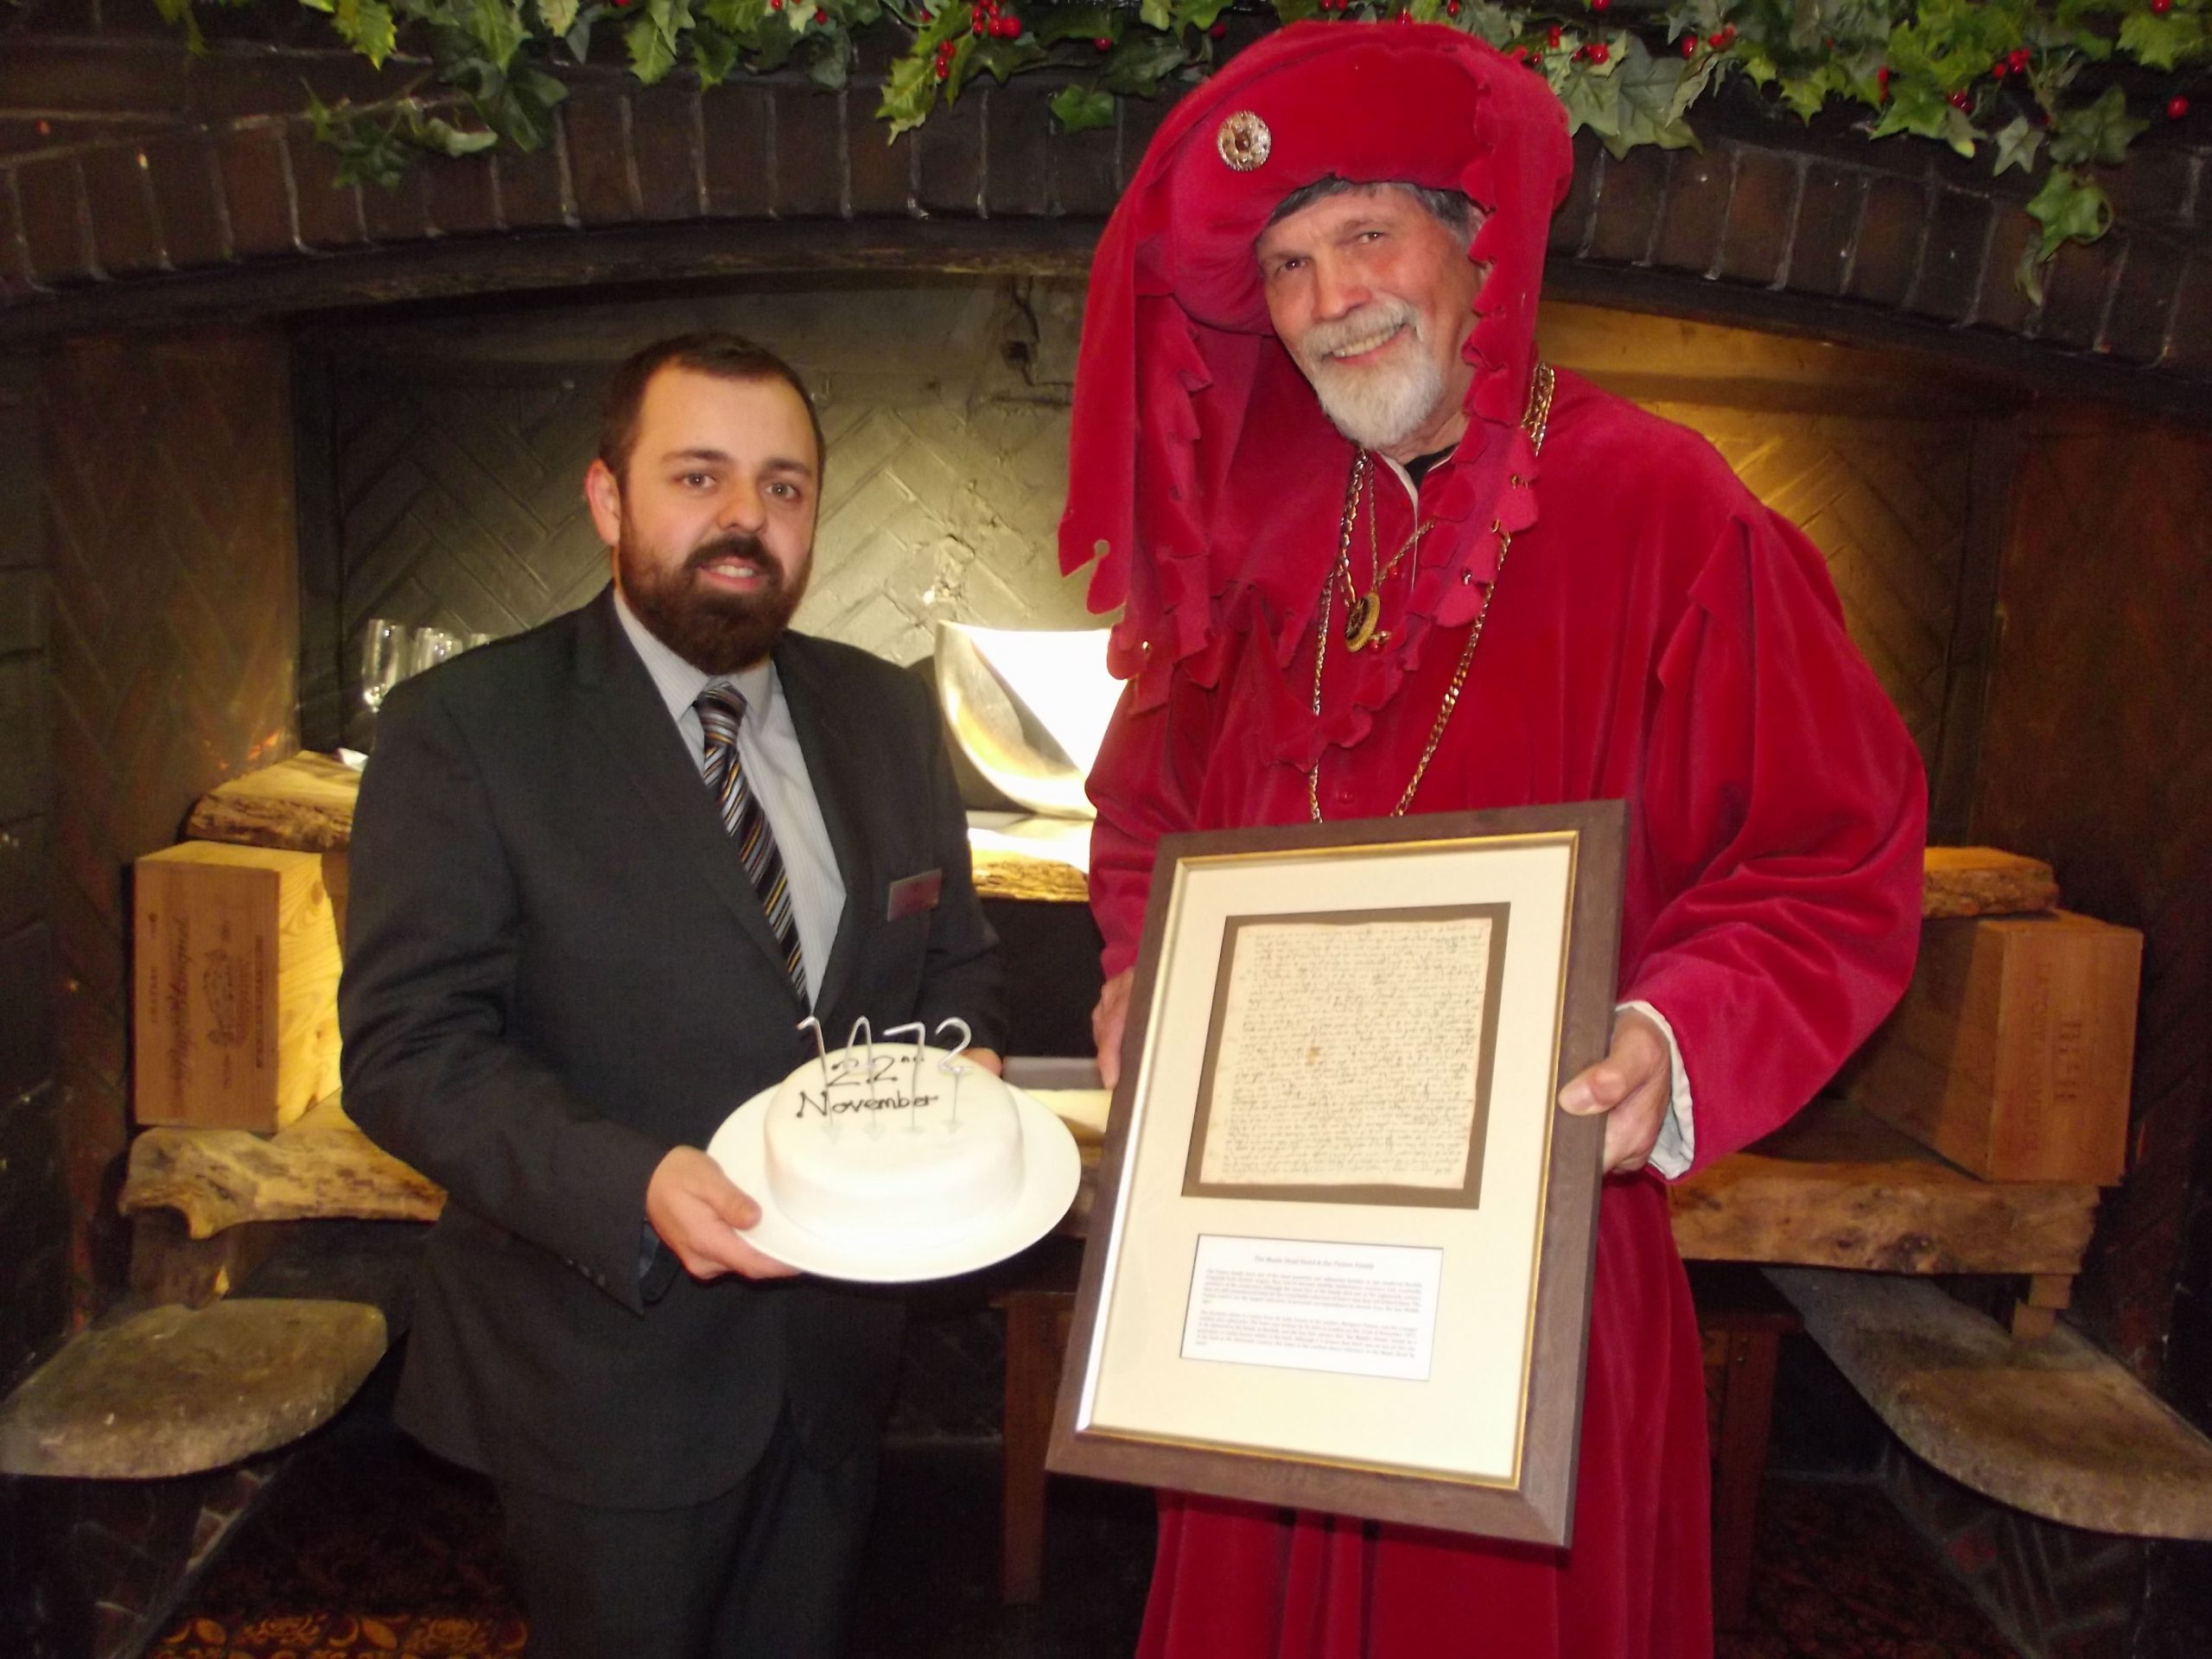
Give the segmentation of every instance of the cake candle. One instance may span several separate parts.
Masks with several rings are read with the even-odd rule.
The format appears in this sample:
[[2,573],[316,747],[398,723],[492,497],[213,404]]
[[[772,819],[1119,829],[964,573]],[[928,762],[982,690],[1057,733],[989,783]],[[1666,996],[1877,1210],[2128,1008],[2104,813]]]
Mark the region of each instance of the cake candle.
[[910,1130],[918,1134],[921,1128],[918,1116],[921,1102],[918,1077],[924,1058],[927,1029],[924,1023],[917,1021],[886,1029],[885,1037],[891,1039],[910,1031],[914,1034],[914,1047],[910,1064]]
[[822,1071],[823,1098],[826,1106],[829,1097],[830,1080],[823,1033],[818,1019],[810,1014],[798,1024],[797,1029],[802,1032],[811,1031],[817,1051],[817,1058]]
[[955,1015],[938,1022],[938,1032],[941,1035],[948,1026],[956,1028],[960,1040],[938,1065],[938,1069],[950,1075],[951,1081],[947,1126],[949,1131],[957,1130],[960,1077],[969,1069],[960,1058],[972,1044],[972,1031],[966,1022]]

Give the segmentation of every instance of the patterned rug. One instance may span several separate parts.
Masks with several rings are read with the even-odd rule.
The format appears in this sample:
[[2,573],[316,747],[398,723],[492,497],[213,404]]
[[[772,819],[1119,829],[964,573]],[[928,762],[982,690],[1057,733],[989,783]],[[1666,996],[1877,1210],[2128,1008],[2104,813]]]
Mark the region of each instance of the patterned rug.
[[[365,1655],[480,1659],[524,1653],[527,1635],[504,1572],[491,1493],[481,1479],[431,1459],[385,1427],[330,1436],[298,1454],[214,1563],[148,1659],[348,1659]],[[1047,1540],[1046,1605],[1032,1610],[1002,1610],[994,1594],[996,1458],[988,1446],[893,1448],[887,1462],[880,1533],[864,1573],[852,1659],[1122,1659],[1133,1647],[1153,1540],[1148,1495],[1069,1483],[1056,1486]],[[2018,1659],[1877,1489],[1856,1483],[1775,1478],[1764,1492],[1749,1628],[1721,1636],[1715,1659]]]

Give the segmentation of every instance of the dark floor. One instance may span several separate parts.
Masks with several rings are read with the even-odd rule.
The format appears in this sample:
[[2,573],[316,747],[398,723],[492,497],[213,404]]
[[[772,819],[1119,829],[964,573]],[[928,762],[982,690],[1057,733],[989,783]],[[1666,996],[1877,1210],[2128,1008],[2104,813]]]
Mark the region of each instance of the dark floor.
[[[478,1478],[434,1461],[377,1419],[353,1416],[297,1455],[149,1654],[156,1659],[327,1659],[395,1653],[466,1658],[522,1652],[525,1636],[500,1565],[488,1491]],[[1056,1483],[1048,1523],[1045,1601],[1038,1609],[1001,1609],[995,1593],[997,1458],[994,1445],[974,1443],[893,1446],[867,1567],[852,1659],[1103,1659],[1130,1654],[1141,1614],[1153,1535],[1151,1497],[1144,1491],[1075,1482]],[[1768,1483],[1749,1630],[1722,1637],[1718,1659],[2013,1659],[2013,1656],[1874,1487],[1824,1478],[1775,1478]]]

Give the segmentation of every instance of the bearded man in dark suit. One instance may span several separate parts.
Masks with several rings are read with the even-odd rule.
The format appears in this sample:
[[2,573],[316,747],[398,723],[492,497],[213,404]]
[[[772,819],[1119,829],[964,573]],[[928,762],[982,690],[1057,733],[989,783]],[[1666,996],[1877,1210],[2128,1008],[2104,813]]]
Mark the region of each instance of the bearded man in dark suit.
[[374,1140],[446,1187],[449,1202],[429,1241],[397,1409],[400,1422],[433,1451],[494,1478],[537,1653],[577,1659],[830,1655],[840,1645],[872,1497],[902,1316],[892,1300],[793,1274],[742,1237],[759,1210],[702,1150],[726,1115],[812,1052],[798,1025],[811,1012],[829,1031],[963,1019],[992,1070],[1002,1027],[995,941],[974,897],[963,817],[935,710],[919,681],[859,651],[786,631],[808,580],[823,462],[819,423],[798,376],[773,354],[734,336],[700,334],[648,346],[616,371],[585,493],[614,579],[588,606],[399,686],[385,704],[355,821],[347,959],[340,995],[346,1109]]

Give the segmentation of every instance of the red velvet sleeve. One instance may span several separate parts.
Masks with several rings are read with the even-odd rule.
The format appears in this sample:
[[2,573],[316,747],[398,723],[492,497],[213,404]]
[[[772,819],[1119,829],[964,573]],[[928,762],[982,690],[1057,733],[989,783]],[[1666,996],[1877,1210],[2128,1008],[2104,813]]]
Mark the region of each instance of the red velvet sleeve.
[[1108,978],[1134,965],[1138,950],[1157,844],[1162,836],[1196,829],[1199,779],[1211,728],[1212,692],[1179,675],[1171,681],[1166,700],[1140,710],[1131,688],[1126,686],[1086,786],[1097,812],[1091,840],[1089,885],[1091,907],[1103,938],[1103,967]]
[[1807,1103],[1903,993],[1917,948],[1926,809],[1923,768],[1901,721],[1844,632],[1839,606],[1818,550],[1784,519],[1757,509],[1731,521],[1691,587],[1692,603],[1664,645],[1632,840],[1626,938],[1638,943],[1624,968],[1623,1000],[1646,999],[1664,1014],[1675,1032],[1691,1087],[1696,1168],[1770,1132]]

